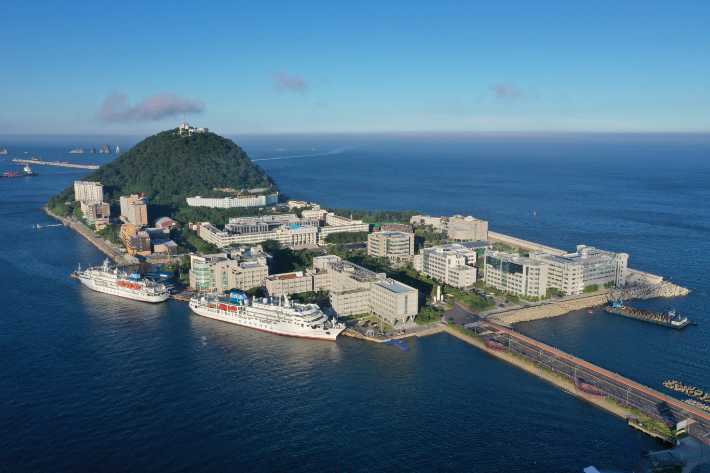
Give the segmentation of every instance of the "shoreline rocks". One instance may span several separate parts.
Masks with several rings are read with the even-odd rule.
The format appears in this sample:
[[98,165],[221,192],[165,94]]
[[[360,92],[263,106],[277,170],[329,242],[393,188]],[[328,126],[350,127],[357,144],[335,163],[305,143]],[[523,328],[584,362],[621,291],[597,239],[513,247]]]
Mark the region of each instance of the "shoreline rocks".
[[674,284],[669,281],[661,281],[660,283],[652,285],[643,285],[622,290],[622,297],[629,300],[634,299],[644,300],[659,297],[664,297],[666,298],[684,296],[691,292],[687,289]]
[[574,311],[602,305],[609,301],[609,295],[606,293],[603,294],[587,297],[554,303],[548,303],[536,306],[523,308],[489,316],[488,320],[495,323],[509,327],[515,323],[555,317]]

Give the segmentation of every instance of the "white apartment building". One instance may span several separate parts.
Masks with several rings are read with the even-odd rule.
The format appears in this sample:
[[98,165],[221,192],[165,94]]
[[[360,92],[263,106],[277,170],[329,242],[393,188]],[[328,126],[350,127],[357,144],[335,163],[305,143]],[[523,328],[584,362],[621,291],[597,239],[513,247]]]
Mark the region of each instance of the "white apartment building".
[[149,199],[135,195],[128,196],[120,196],[121,215],[123,221],[139,226],[144,226],[148,224],[147,206],[150,202]]
[[628,253],[614,253],[578,244],[576,252],[558,256],[547,253],[530,254],[531,259],[544,263],[549,266],[548,287],[554,288],[570,295],[582,294],[587,286],[598,285],[601,289],[606,283],[614,282],[616,286],[623,286],[626,281],[628,265]]
[[455,287],[464,289],[472,286],[477,281],[477,268],[473,267],[477,264],[478,255],[476,251],[461,244],[447,244],[423,249],[415,256],[413,261],[414,269],[427,276]]
[[74,181],[75,201],[98,202],[102,202],[104,197],[103,186],[100,182]]
[[455,215],[449,219],[447,228],[448,236],[456,242],[471,241],[488,241],[488,222],[471,217],[473,216],[464,217],[460,215]]
[[486,284],[491,285],[500,290],[528,297],[542,297],[546,295],[548,284],[548,270],[549,266],[545,263],[521,256],[515,253],[510,254],[489,250],[484,253],[486,259],[484,280]]
[[254,195],[246,196],[239,196],[219,198],[205,198],[200,196],[190,197],[186,199],[188,206],[203,206],[213,208],[257,207],[261,207],[278,203],[279,193],[275,193],[267,196],[258,196]]
[[374,257],[385,257],[392,261],[400,260],[401,261],[408,261],[413,257],[415,249],[414,246],[414,234],[398,232],[380,231],[368,235],[367,246],[367,254]]

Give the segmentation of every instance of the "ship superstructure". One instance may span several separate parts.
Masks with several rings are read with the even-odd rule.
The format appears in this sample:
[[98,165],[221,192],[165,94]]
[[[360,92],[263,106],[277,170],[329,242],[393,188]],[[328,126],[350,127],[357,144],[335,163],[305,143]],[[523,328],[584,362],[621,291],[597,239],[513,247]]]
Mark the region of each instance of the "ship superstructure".
[[28,163],[24,168],[24,172],[8,172],[1,175],[1,177],[9,177],[7,178],[16,177],[20,177],[37,176],[38,174],[37,172],[33,171],[29,165]]
[[170,293],[168,289],[162,284],[147,280],[143,278],[136,272],[129,274],[122,270],[109,268],[109,259],[106,259],[101,267],[90,267],[85,270],[81,270],[81,267],[74,273],[82,284],[95,291],[135,300],[149,302],[162,302],[169,298]]
[[286,296],[277,299],[269,298],[250,299],[244,293],[232,293],[230,298],[222,298],[212,295],[206,295],[191,299],[189,306],[198,315],[255,329],[288,336],[329,340],[333,340],[345,329],[345,325],[329,319],[316,304],[302,304],[292,303]]

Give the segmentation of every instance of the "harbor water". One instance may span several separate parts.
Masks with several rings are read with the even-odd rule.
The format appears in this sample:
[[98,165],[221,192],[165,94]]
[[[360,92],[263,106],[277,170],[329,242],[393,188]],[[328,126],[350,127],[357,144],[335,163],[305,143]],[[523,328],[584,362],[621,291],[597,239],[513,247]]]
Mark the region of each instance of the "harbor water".
[[[194,316],[182,301],[151,305],[93,293],[68,277],[78,264],[100,263],[105,255],[68,227],[31,228],[56,222],[38,210],[51,196],[89,172],[42,165],[37,177],[5,180],[0,187],[0,282],[4,285],[0,330],[0,460],[6,471],[216,471],[382,471],[405,468],[414,471],[578,471],[592,464],[601,469],[631,469],[643,450],[663,448],[656,441],[626,426],[624,422],[445,333],[408,341],[409,350],[342,337],[335,343],[281,337]],[[288,195],[340,208],[413,209],[435,215],[469,214],[490,221],[492,230],[563,248],[581,244],[630,253],[630,266],[668,276],[694,292],[678,301],[640,301],[638,306],[658,310],[670,305],[701,324],[678,331],[596,311],[520,324],[515,328],[555,346],[654,387],[670,378],[708,390],[708,272],[699,270],[707,263],[709,226],[708,143],[700,140],[658,142],[570,142],[466,140],[362,139],[332,137],[315,139],[236,139]],[[112,159],[115,155],[67,155],[68,149],[27,142],[22,152],[83,164]],[[12,163],[0,162],[2,172],[14,170]],[[117,143],[125,151],[133,143]]]

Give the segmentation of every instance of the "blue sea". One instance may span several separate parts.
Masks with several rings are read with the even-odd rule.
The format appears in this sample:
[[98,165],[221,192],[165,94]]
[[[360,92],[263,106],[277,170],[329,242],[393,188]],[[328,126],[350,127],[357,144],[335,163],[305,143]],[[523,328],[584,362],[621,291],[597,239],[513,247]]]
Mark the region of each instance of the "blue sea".
[[[281,337],[197,317],[179,300],[152,306],[90,292],[68,277],[78,264],[99,263],[105,256],[72,230],[62,227],[31,228],[56,222],[38,210],[50,197],[90,171],[37,165],[38,178],[0,179],[0,283],[4,288],[0,315],[0,463],[2,471],[471,471],[580,472],[589,464],[601,469],[632,470],[643,452],[664,447],[626,426],[623,421],[445,334],[409,340],[410,351],[343,337],[334,343]],[[470,215],[490,221],[489,229],[572,251],[578,243],[630,254],[631,267],[670,277],[693,292],[685,298],[636,302],[637,306],[661,309],[671,306],[700,324],[679,332],[607,314],[582,312],[515,326],[518,330],[653,387],[672,378],[710,391],[708,290],[710,285],[710,139],[707,135],[413,136],[335,136],[233,137],[289,196],[339,208],[413,210],[432,215]],[[69,155],[70,148],[100,148],[106,142],[126,150],[140,139],[92,137],[21,137],[0,142],[14,155],[101,165],[117,155]],[[19,167],[0,160],[2,173]]]

